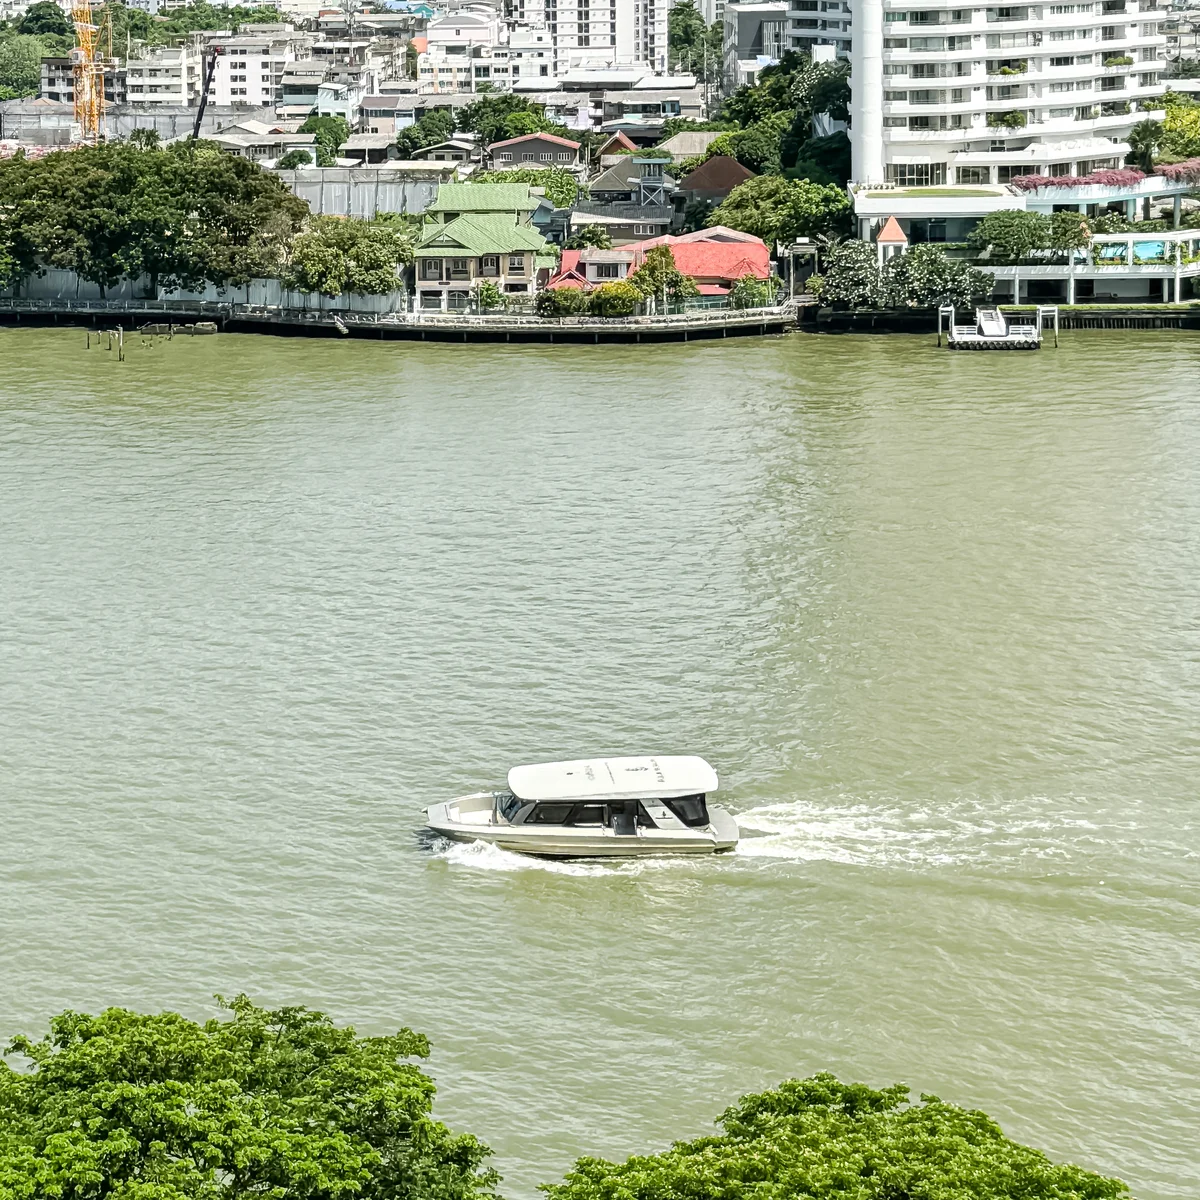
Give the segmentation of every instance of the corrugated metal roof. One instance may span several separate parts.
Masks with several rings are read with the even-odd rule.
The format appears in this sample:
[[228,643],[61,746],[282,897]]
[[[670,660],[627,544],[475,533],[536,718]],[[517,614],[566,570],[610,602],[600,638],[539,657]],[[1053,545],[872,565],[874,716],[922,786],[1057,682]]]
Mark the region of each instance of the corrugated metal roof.
[[531,212],[539,207],[541,200],[530,194],[530,185],[521,183],[445,183],[440,186],[436,198],[426,211],[431,213],[444,212],[478,213]]
[[430,226],[415,251],[420,256],[437,257],[510,253],[522,250],[544,251],[548,244],[543,236],[531,227],[517,224],[504,213],[468,213],[442,225]]

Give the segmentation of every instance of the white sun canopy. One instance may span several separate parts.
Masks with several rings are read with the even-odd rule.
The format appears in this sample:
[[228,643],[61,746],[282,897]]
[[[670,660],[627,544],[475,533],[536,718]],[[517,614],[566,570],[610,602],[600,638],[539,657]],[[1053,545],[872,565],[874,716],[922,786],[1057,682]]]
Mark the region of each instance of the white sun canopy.
[[508,774],[508,785],[513,794],[524,800],[614,800],[632,798],[669,798],[712,792],[718,788],[717,772],[704,760],[696,756],[646,756],[580,760],[513,767]]

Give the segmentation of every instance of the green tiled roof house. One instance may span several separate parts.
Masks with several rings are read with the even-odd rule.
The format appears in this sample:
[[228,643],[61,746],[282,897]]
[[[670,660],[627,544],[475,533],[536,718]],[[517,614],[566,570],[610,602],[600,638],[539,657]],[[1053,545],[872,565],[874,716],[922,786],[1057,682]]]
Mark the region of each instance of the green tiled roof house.
[[441,184],[436,200],[425,212],[430,221],[425,227],[415,253],[417,306],[424,311],[463,311],[471,305],[471,292],[484,280],[494,282],[504,293],[532,295],[557,263],[548,242],[531,224],[531,214],[545,201],[531,193],[529,184]]

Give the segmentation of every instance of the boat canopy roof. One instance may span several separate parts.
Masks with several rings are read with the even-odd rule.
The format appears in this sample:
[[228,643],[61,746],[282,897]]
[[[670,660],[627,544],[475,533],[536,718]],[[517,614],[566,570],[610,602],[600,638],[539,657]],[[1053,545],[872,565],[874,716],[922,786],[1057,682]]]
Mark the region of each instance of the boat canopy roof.
[[705,760],[696,756],[641,756],[591,759],[519,766],[508,772],[508,788],[519,798],[532,801],[557,800],[611,800],[641,798],[672,798],[716,791],[718,784],[716,772]]

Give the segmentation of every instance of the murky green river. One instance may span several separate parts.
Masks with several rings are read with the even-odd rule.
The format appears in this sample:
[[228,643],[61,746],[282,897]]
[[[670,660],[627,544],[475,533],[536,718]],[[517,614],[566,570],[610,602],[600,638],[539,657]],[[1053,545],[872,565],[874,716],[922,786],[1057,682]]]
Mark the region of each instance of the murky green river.
[[[1129,1180],[1143,1200],[1200,1193],[1200,820],[1200,339],[1188,334],[1065,334],[1062,349],[1026,355],[953,355],[920,338],[802,338],[634,348],[420,346],[234,337],[130,345],[123,364],[73,331],[1,330],[0,366],[0,1035],[38,1031],[55,1010],[121,1004],[207,1014],[214,991],[321,1006],[371,1032],[409,1024],[432,1036],[441,1114],[493,1144],[511,1196],[526,1197],[583,1151],[620,1156],[700,1132],[737,1093],[824,1068],[882,1085],[897,1080],[991,1112],[1014,1137]],[[541,865],[501,853],[423,845],[417,835],[425,803],[496,782],[517,761],[653,750],[702,753],[716,764],[745,840],[723,860],[627,865]]]

